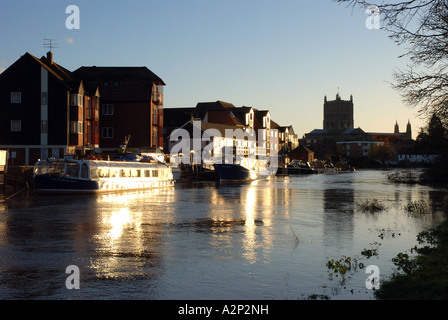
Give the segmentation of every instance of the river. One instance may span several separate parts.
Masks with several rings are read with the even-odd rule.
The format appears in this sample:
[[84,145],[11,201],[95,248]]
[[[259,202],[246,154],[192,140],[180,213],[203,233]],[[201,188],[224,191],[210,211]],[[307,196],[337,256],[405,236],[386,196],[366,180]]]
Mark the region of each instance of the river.
[[[361,170],[354,173],[284,177],[244,184],[179,183],[173,188],[142,192],[84,196],[40,196],[22,193],[8,201],[0,201],[0,299],[77,299],[200,300],[204,299],[255,300],[301,300],[315,295],[337,300],[374,300],[373,291],[366,286],[367,266],[376,266],[381,284],[396,268],[390,259],[414,246],[419,232],[437,224],[444,218],[437,206],[446,203],[445,190],[424,186],[397,185],[387,181],[387,170]],[[350,256],[352,268],[343,276],[326,267],[330,259],[336,260]],[[430,213],[411,214],[402,208],[413,201],[422,201],[433,206]],[[358,204],[374,198],[385,205],[385,209],[374,213],[359,211]],[[80,285],[69,290],[68,277]],[[362,254],[364,249],[371,249],[374,254],[368,257]],[[73,266],[79,271],[70,274]]]

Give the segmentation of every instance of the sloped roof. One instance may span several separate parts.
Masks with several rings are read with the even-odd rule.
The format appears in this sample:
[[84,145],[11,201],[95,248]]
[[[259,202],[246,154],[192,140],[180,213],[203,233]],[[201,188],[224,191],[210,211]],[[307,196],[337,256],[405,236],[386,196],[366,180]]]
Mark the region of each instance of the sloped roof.
[[350,129],[346,129],[340,134],[364,134],[365,132],[360,128],[348,128]]
[[303,145],[301,145],[291,151],[291,153],[315,153],[312,150],[307,147]]
[[184,108],[164,108],[163,110],[164,124],[165,127],[173,127],[175,128],[180,127],[184,124],[191,119],[195,112],[195,108],[190,107],[186,107]]
[[[115,102],[132,102],[149,101],[151,98],[151,90],[154,83],[161,85],[165,85],[162,79],[156,75],[146,67],[84,67],[79,68],[72,73],[83,80],[87,88],[99,87],[101,91],[101,97],[106,102],[112,101]],[[105,82],[109,82],[109,88],[106,90],[102,89]],[[114,83],[118,83],[118,90],[113,89]]]
[[91,81],[103,82],[108,81],[144,81],[155,82],[161,85],[165,85],[164,81],[158,76],[146,67],[143,66],[139,67],[104,67],[90,66],[92,67],[83,66],[72,72],[84,79]]
[[331,132],[329,130],[325,129],[315,129],[310,132],[308,133],[311,134],[330,134]]

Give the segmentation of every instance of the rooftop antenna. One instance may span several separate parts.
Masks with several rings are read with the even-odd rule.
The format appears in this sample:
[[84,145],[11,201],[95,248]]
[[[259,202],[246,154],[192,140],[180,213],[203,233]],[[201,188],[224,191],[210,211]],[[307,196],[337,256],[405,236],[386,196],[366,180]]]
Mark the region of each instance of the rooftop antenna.
[[44,38],[44,45],[43,43],[44,48],[49,48],[50,50],[51,53],[53,48],[58,48],[57,43],[57,41],[59,40],[55,39]]

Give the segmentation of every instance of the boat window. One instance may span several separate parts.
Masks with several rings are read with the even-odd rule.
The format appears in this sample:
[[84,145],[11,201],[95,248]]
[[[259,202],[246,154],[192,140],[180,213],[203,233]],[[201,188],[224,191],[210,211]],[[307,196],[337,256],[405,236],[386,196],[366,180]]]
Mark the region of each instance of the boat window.
[[131,170],[129,169],[122,169],[122,177],[130,177],[131,175]]
[[99,177],[104,178],[108,178],[109,176],[109,169],[105,168],[100,168],[99,171]]
[[110,177],[113,178],[119,178],[120,176],[120,169],[110,169]]
[[57,174],[62,175],[64,171],[65,167],[65,163],[63,162],[50,162],[49,168],[48,169],[48,173],[51,174]]
[[35,166],[34,173],[35,175],[39,175],[46,174],[48,169],[48,163],[44,162],[40,162]]
[[91,168],[90,172],[90,176],[92,180],[97,179],[98,179],[98,169],[96,168]]
[[87,164],[85,163],[84,162],[81,166],[81,178],[84,179],[88,179],[89,177],[89,169]]
[[79,178],[79,164],[77,163],[67,163],[66,171],[65,175],[69,177]]
[[134,177],[140,177],[140,170],[138,169],[132,169],[131,172],[131,176]]

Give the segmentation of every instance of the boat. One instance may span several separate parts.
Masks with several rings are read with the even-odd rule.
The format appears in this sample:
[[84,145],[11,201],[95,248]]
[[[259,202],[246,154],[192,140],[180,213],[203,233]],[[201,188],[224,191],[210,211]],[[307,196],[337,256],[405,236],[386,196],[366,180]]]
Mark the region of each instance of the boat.
[[33,185],[38,193],[44,194],[73,193],[96,193],[137,190],[168,187],[174,186],[174,181],[172,172],[170,167],[161,163],[139,162],[65,159],[47,159],[49,160],[39,161],[35,164],[33,174]]
[[330,163],[330,164],[325,165],[325,168],[324,173],[328,175],[331,175],[338,174],[338,167],[337,169],[334,165]]
[[218,177],[219,181],[225,182],[226,181],[232,181],[236,182],[241,181],[248,181],[268,179],[276,175],[277,170],[277,166],[270,166],[268,162],[255,159],[243,158],[240,163],[229,163],[213,164]]
[[294,160],[286,166],[286,172],[293,175],[298,174],[317,174],[318,172],[319,171],[313,169],[309,163],[301,160]]

